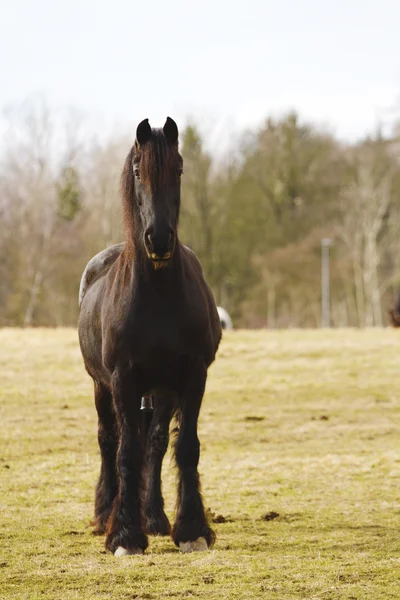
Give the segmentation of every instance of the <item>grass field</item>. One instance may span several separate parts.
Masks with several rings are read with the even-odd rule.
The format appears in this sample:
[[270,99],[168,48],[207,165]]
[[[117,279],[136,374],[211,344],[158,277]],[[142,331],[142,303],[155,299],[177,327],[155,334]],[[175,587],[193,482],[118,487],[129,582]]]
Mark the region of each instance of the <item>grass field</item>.
[[[75,330],[39,330],[0,330],[0,486],[0,599],[54,600],[195,598],[200,599],[254,599],[386,600],[400,597],[400,334],[395,330],[332,331],[234,332],[225,336],[216,362],[210,372],[200,423],[202,450],[200,467],[205,504],[215,516],[217,540],[213,551],[182,556],[169,538],[151,538],[146,556],[117,558],[104,552],[103,538],[93,536],[87,526],[93,511],[93,492],[99,466],[96,432],[97,425],[90,378],[84,373]],[[175,497],[175,473],[169,453],[165,459],[164,482],[167,512],[172,520]]]

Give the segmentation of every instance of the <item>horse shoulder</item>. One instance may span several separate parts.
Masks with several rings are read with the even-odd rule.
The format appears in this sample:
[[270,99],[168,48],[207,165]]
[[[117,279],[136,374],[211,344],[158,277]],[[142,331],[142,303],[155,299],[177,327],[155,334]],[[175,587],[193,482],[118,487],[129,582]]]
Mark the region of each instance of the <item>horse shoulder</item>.
[[79,296],[79,306],[81,306],[84,296],[91,285],[101,276],[105,275],[120,255],[124,247],[124,242],[116,244],[103,250],[90,259],[86,266],[80,281]]

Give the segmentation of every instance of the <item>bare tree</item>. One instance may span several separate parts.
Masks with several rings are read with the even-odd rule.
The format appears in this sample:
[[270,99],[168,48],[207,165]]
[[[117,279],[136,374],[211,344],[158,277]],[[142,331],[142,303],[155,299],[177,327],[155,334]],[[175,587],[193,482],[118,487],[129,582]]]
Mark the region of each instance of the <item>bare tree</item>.
[[382,235],[387,225],[389,210],[393,197],[394,184],[398,173],[398,167],[392,161],[388,160],[381,145],[370,143],[357,151],[355,161],[355,173],[354,182],[343,190],[341,197],[341,207],[342,217],[338,232],[338,236],[343,242],[352,265],[358,322],[359,326],[379,326],[383,325],[381,299],[382,293],[380,277],[380,268],[382,255],[386,247],[387,238]]
[[8,111],[8,126],[5,137],[6,147],[1,166],[2,192],[1,196],[3,210],[8,213],[8,218],[13,224],[14,263],[12,267],[13,271],[14,289],[20,289],[19,321],[26,326],[32,325],[44,284],[51,262],[55,259],[54,244],[54,237],[64,216],[60,211],[60,190],[59,183],[60,175],[78,159],[79,149],[77,134],[77,124],[70,119],[65,122],[56,123],[50,111],[41,101],[31,104],[24,104],[13,111]]

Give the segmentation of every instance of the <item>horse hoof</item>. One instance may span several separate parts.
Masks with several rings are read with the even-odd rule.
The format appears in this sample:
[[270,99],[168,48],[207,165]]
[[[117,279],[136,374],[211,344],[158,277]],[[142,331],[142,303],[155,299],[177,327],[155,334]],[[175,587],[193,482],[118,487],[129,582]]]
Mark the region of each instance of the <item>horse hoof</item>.
[[179,548],[181,552],[186,553],[203,551],[207,551],[208,547],[206,539],[204,537],[200,537],[193,541],[181,542],[179,544]]
[[143,555],[143,551],[141,548],[129,549],[124,548],[120,546],[114,551],[114,556],[119,557],[130,555]]

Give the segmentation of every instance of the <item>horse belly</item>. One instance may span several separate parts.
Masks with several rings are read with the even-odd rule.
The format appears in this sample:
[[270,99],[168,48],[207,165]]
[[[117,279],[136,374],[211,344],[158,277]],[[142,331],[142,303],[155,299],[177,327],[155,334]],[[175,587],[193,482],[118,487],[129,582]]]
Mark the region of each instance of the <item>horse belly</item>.
[[143,379],[143,386],[148,390],[160,388],[167,388],[178,392],[182,387],[182,383],[185,378],[185,374],[187,371],[188,361],[188,357],[179,356],[161,351],[154,351],[139,364],[140,369]]
[[[92,289],[90,288],[83,300],[78,323],[78,331],[80,347],[86,368],[90,375],[96,380],[108,385],[110,374],[104,366],[102,356],[102,332],[100,312],[96,302],[96,296]],[[92,286],[96,288],[99,284],[96,281]]]
[[152,382],[153,386],[170,387],[175,388],[178,381],[182,379],[190,354],[189,341],[184,330],[178,320],[172,319],[168,322],[160,323],[155,319],[151,328],[144,329],[140,328],[132,335],[132,343],[131,350],[132,362],[140,366],[140,370],[148,383]]

